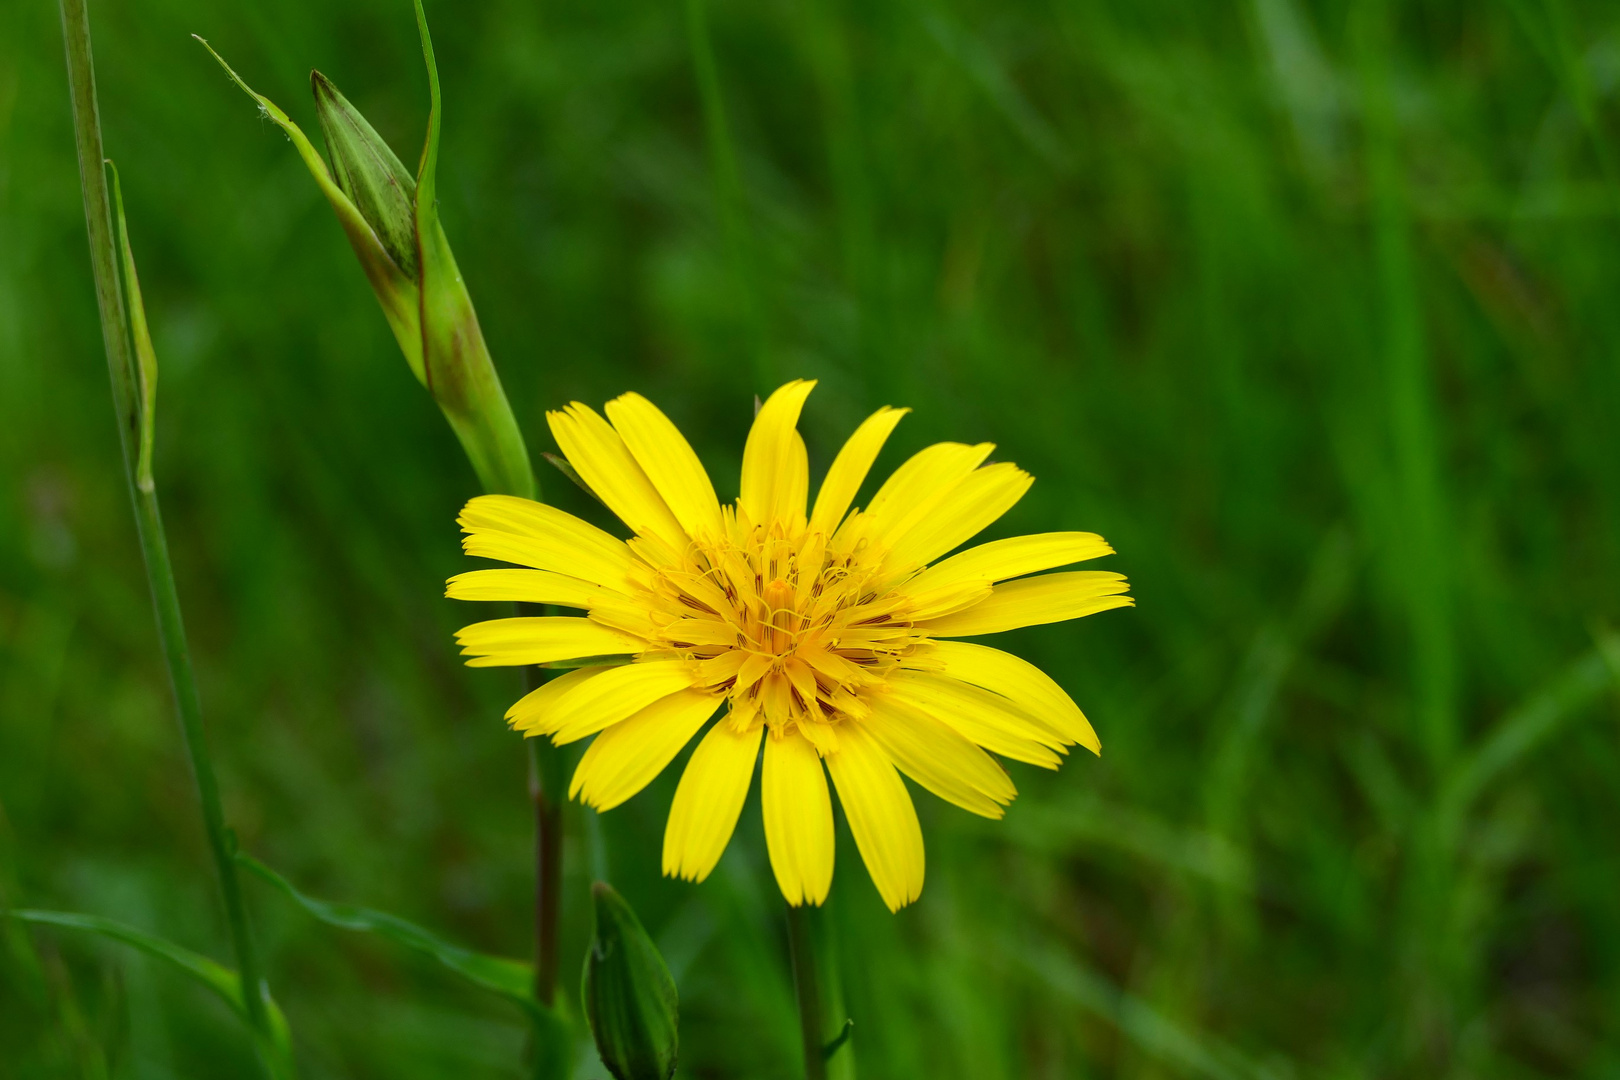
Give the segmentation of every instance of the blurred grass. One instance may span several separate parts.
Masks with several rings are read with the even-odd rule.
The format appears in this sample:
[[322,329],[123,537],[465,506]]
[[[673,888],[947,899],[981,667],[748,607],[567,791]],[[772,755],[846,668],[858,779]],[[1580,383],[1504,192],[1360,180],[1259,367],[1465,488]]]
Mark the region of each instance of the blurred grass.
[[[919,796],[931,861],[922,903],[889,917],[843,837],[834,902],[861,1073],[870,1078],[1611,1076],[1620,1066],[1620,860],[1612,839],[1620,774],[1612,620],[1620,608],[1620,223],[1614,175],[1620,12],[1575,0],[1020,4],[960,0],[520,4],[431,9],[446,87],[443,214],[521,423],[545,450],[544,408],[640,389],[671,411],[727,488],[762,378],[819,377],[805,436],[820,467],[859,418],[884,402],[914,406],[885,462],[938,438],[992,440],[1040,480],[997,533],[1079,527],[1107,535],[1142,607],[1015,635],[1095,719],[1107,752],[1051,775],[1013,766],[1022,795],[1002,824],[984,823]],[[315,895],[389,910],[493,953],[526,955],[530,879],[523,753],[498,719],[517,684],[458,666],[448,633],[472,615],[439,598],[441,579],[462,568],[452,514],[475,484],[450,434],[406,371],[341,235],[296,158],[186,35],[204,34],[260,89],[308,121],[307,70],[319,66],[412,161],[427,107],[409,8],[393,2],[117,3],[92,5],[108,150],[119,158],[164,380],[156,461],[230,816],[247,847]],[[6,903],[93,911],[225,955],[121,485],[88,273],[54,4],[0,5],[0,885]],[[682,986],[683,1076],[792,1077],[797,1041],[781,920],[754,809],[710,883],[662,881],[656,855],[674,776],[595,823],[574,813],[566,981],[583,957],[588,878],[607,872],[659,938]],[[309,1077],[515,1076],[523,1035],[516,1012],[418,960],[320,926],[267,888],[251,897]],[[240,1076],[252,1066],[230,1014],[165,969],[63,937],[9,928],[0,942],[0,1076]],[[708,105],[692,52],[692,13],[705,18],[714,63]],[[597,512],[570,484],[547,492],[576,513]]]

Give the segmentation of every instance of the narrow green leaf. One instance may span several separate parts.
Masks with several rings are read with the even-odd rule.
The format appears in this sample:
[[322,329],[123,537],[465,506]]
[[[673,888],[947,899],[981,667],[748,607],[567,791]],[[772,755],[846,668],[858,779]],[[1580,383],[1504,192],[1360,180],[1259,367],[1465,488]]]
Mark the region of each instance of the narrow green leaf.
[[312,916],[324,923],[346,929],[375,934],[391,942],[432,958],[477,985],[507,997],[531,1013],[547,1011],[535,1001],[532,993],[533,971],[530,965],[520,961],[478,953],[448,941],[426,929],[392,915],[357,906],[320,900],[306,895],[286,879],[255,858],[240,853],[237,858],[241,864],[280,890]]
[[1442,824],[1452,837],[1470,806],[1494,780],[1553,734],[1560,724],[1592,703],[1616,678],[1605,653],[1617,649],[1612,636],[1604,634],[1597,647],[1582,656],[1507,715],[1454,769],[1444,790],[1442,802]]
[[193,35],[245,93],[256,102],[263,113],[287,134],[334,211],[357,256],[409,365],[419,381],[427,382],[421,353],[420,302],[416,284],[394,260],[365,217],[334,180],[323,159],[298,126],[275,104],[255,91],[199,35]]
[[[34,909],[15,909],[2,913],[23,922],[78,930],[131,946],[173,965],[212,991],[246,1023],[252,1026],[238,973],[205,956],[170,941],[124,923],[97,916],[77,913]],[[289,1077],[293,1075],[290,1030],[280,1007],[261,988],[262,999],[271,1025],[270,1046],[260,1048],[275,1075]]]
[[183,970],[217,994],[234,1010],[245,1016],[238,977],[235,972],[207,957],[169,941],[123,923],[97,916],[68,912],[32,909],[18,909],[7,912],[10,916],[26,922],[76,929],[130,945],[169,962]]
[[119,175],[115,165],[110,159],[105,163],[112,175],[115,213],[128,317],[130,321],[136,362],[137,383],[140,397],[140,426],[136,479],[137,487],[148,494],[154,490],[152,467],[157,364],[129,238]]
[[1018,942],[1008,937],[998,952],[1024,967],[1049,994],[1113,1026],[1123,1036],[1147,1056],[1169,1067],[1175,1074],[1221,1080],[1268,1080],[1293,1074],[1293,1070],[1277,1059],[1263,1063],[1255,1061],[1209,1034],[1187,1026],[1159,1010],[1153,1004],[1118,987],[1090,967],[1049,948]]

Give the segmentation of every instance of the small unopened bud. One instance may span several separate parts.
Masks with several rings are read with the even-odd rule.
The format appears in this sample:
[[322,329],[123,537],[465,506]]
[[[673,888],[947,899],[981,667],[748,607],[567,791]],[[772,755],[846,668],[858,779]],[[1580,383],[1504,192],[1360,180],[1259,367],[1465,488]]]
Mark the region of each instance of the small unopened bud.
[[539,493],[524,441],[489,354],[468,291],[438,217],[436,184],[440,123],[439,84],[425,18],[418,0],[416,14],[429,81],[431,103],[427,141],[415,179],[374,129],[324,76],[312,72],[312,88],[332,163],[330,168],[285,112],[251,88],[215,54],[227,73],[289,137],[338,217],[371,284],[409,367],[438,403],[487,491],[536,498]]
[[327,77],[317,71],[310,72],[317,113],[330,159],[333,179],[371,227],[387,253],[412,282],[419,282],[419,264],[415,232],[415,179],[384,140]]
[[602,1062],[617,1080],[669,1080],[675,1070],[678,1045],[678,1004],[675,984],[658,951],[629,905],[606,882],[593,885],[596,931],[585,964],[582,992],[584,1007]]

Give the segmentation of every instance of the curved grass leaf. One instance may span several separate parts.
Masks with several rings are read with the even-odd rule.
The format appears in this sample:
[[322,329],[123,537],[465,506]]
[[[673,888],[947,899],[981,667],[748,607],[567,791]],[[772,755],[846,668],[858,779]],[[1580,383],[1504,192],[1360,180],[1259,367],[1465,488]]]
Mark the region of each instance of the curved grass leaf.
[[1584,654],[1506,716],[1456,765],[1443,790],[1440,811],[1443,834],[1455,842],[1464,816],[1479,797],[1500,776],[1548,739],[1562,724],[1585,709],[1610,686],[1620,681],[1620,674],[1610,660],[1620,649],[1614,634],[1600,634],[1597,646]]
[[[238,973],[203,955],[127,924],[98,916],[69,912],[33,909],[14,909],[3,913],[22,922],[79,930],[128,945],[172,964],[212,991],[246,1023],[252,1026]],[[290,1029],[280,1008],[261,987],[262,999],[270,1021],[269,1046],[260,1045],[260,1051],[274,1077],[293,1077]]]
[[257,859],[238,853],[238,861],[248,869],[276,887],[312,916],[326,924],[356,931],[376,934],[388,941],[432,958],[473,983],[506,997],[533,1015],[548,1011],[535,1000],[532,990],[534,976],[532,966],[525,962],[476,952],[448,941],[423,927],[386,913],[353,905],[324,901],[306,895],[286,879]]

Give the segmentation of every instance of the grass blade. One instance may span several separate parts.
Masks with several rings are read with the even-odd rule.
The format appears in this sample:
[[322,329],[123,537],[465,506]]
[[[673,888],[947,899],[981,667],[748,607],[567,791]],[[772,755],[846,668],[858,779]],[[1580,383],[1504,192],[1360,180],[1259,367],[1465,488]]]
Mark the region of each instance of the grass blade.
[[[115,920],[81,913],[34,909],[15,909],[4,913],[22,922],[77,930],[130,946],[169,963],[212,991],[245,1021],[249,1021],[250,1012],[239,974],[209,958],[166,939]],[[276,1071],[273,1075],[290,1077],[291,1047],[290,1032],[284,1016],[274,1001],[264,991],[261,1006],[270,1021],[265,1035],[271,1044],[264,1056],[267,1062],[289,1065],[283,1071]]]
[[308,896],[277,872],[251,856],[238,854],[238,862],[277,888],[313,917],[326,924],[355,931],[375,934],[388,941],[429,957],[470,981],[507,998],[532,1013],[543,1010],[532,995],[533,970],[531,965],[521,961],[479,953],[455,944],[420,926],[384,912],[348,904],[325,901]]

